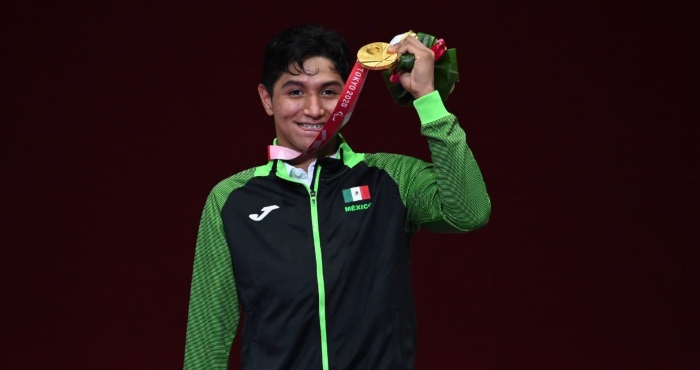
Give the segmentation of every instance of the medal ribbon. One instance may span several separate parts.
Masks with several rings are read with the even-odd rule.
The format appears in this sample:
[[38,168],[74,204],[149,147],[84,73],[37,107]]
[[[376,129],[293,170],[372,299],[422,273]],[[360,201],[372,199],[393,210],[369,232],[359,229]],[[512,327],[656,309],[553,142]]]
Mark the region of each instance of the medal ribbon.
[[361,65],[358,60],[351,71],[342,91],[341,96],[336,105],[333,112],[312,144],[302,152],[276,145],[268,145],[268,160],[276,159],[289,160],[314,153],[324,146],[349,120],[356,104],[368,73],[368,70]]

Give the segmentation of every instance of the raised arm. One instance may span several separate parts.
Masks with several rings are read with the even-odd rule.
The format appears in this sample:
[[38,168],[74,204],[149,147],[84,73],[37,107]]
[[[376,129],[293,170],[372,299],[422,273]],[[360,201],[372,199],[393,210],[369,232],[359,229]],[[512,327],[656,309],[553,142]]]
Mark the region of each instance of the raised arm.
[[457,117],[447,112],[437,91],[413,101],[421,119],[421,134],[427,138],[432,158],[432,164],[419,169],[416,174],[416,179],[408,190],[407,198],[410,223],[431,230],[441,232],[463,232],[473,230],[483,226],[488,222],[491,210],[491,203],[481,171],[470,148],[467,143],[465,131],[459,125]]
[[400,54],[410,53],[415,56],[413,69],[401,72],[399,78],[401,84],[414,98],[413,104],[420,118],[422,135],[427,138],[432,156],[432,163],[402,159],[403,165],[396,167],[404,169],[396,173],[395,178],[399,179],[400,190],[407,208],[407,226],[409,230],[416,230],[420,227],[439,232],[461,232],[473,230],[487,224],[490,215],[491,204],[480,169],[466,141],[466,134],[458,122],[457,117],[447,111],[441,98],[434,85],[435,53],[414,37],[406,37],[389,49]]

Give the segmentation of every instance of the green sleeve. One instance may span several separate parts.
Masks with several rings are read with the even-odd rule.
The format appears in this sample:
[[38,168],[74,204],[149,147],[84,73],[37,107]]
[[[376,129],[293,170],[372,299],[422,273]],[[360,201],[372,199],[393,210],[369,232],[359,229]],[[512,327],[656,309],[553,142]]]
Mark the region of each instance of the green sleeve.
[[491,210],[491,203],[482,174],[473,154],[466,141],[466,133],[459,124],[457,117],[447,112],[437,91],[413,101],[421,121],[421,133],[428,141],[433,165],[422,167],[416,175],[416,179],[407,190],[405,195],[408,203],[408,218],[411,225],[421,226],[426,229],[441,232],[461,232],[470,231],[484,226],[488,221]]
[[229,356],[233,340],[237,330],[239,319],[238,300],[229,250],[224,235],[220,212],[222,200],[213,191],[208,198],[202,214],[196,244],[190,296],[184,362],[184,370],[212,370],[227,369]]
[[459,124],[457,118],[446,110],[437,91],[413,101],[420,118],[422,135],[427,138],[432,158],[430,163],[412,157],[395,154],[379,153],[365,156],[368,165],[380,167],[387,171],[397,184],[401,198],[406,208],[406,229],[410,232],[416,232],[421,228],[438,232],[467,232],[484,226],[488,221],[491,209],[491,202],[479,167],[466,141],[466,134]]

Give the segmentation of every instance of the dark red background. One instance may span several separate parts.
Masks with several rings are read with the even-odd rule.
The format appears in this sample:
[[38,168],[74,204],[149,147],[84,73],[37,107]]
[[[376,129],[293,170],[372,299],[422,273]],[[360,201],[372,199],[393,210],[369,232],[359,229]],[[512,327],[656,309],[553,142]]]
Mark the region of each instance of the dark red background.
[[[344,34],[353,49],[411,29],[442,37],[457,50],[461,79],[446,106],[459,117],[485,177],[494,204],[490,225],[474,233],[458,235],[419,234],[415,241],[413,270],[418,320],[417,369],[692,369],[700,367],[698,309],[693,301],[698,292],[697,166],[689,146],[699,140],[688,131],[699,99],[693,73],[698,64],[698,6],[672,7],[557,2],[539,3],[465,2],[458,9],[438,2],[377,4],[288,2],[214,2],[110,3],[97,2],[13,5],[3,13],[10,18],[3,70],[7,109],[2,120],[3,190],[2,346],[1,369],[176,369],[182,366],[190,278],[198,220],[207,193],[216,182],[237,171],[263,162],[274,133],[272,120],[264,114],[256,93],[263,45],[278,30],[297,23],[320,21]],[[420,135],[415,111],[394,105],[378,74],[371,74],[344,134],[356,151],[394,151],[428,159],[427,145]],[[232,369],[238,369],[237,341],[232,356]]]

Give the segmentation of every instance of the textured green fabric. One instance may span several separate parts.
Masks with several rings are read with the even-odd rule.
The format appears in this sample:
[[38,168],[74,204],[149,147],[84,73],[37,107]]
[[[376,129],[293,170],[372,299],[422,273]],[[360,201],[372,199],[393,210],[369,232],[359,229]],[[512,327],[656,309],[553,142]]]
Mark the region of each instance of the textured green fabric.
[[427,138],[432,155],[432,163],[401,155],[387,153],[365,154],[365,160],[368,165],[381,168],[389,174],[399,186],[400,195],[407,209],[407,231],[416,232],[421,228],[438,232],[464,232],[473,230],[486,225],[490,214],[491,202],[480,169],[466,141],[466,134],[459,125],[456,116],[449,114],[443,118],[421,125],[421,133]]
[[419,117],[421,124],[425,124],[432,123],[450,114],[442,103],[440,96],[436,90],[413,101],[413,104]]
[[250,169],[233,176],[223,181],[214,188],[207,199],[201,218],[195,253],[190,298],[184,365],[185,370],[201,370],[224,369],[228,367],[229,352],[238,327],[240,317],[237,293],[233,273],[229,249],[225,239],[220,214],[221,209],[231,191],[242,186],[253,176],[255,169]]

